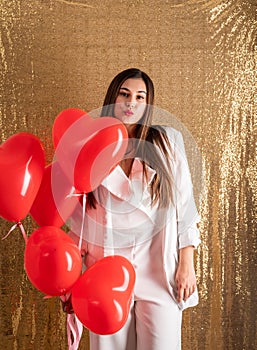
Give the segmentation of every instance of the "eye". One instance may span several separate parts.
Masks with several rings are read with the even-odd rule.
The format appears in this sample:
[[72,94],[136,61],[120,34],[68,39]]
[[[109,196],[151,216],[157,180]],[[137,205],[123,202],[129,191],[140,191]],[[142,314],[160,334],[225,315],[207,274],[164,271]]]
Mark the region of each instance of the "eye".
[[137,98],[138,100],[143,101],[145,98],[146,97],[142,95],[138,95]]
[[127,98],[129,96],[128,93],[124,92],[120,92],[119,95]]

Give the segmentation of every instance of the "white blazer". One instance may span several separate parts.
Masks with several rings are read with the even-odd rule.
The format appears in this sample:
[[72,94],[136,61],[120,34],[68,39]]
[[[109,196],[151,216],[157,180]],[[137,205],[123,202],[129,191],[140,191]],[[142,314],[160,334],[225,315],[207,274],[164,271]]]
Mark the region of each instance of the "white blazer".
[[[106,177],[99,187],[96,195],[98,203],[96,209],[89,209],[84,218],[83,240],[82,249],[85,255],[85,263],[87,268],[102,257],[115,254],[125,248],[131,247],[137,244],[142,244],[156,234],[162,235],[162,257],[168,290],[181,310],[191,306],[195,306],[198,302],[198,295],[197,291],[188,298],[186,302],[177,303],[175,277],[180,249],[187,246],[197,247],[200,242],[197,224],[199,217],[195,204],[190,173],[185,153],[184,145],[181,133],[170,127],[165,127],[171,146],[171,163],[173,175],[173,204],[167,209],[159,209],[150,205],[151,201],[149,189],[150,183],[156,171],[146,165],[148,182],[143,177],[141,159],[135,158],[129,179],[119,165]],[[72,217],[71,224],[72,237],[77,241],[81,230],[82,212],[81,205]]]

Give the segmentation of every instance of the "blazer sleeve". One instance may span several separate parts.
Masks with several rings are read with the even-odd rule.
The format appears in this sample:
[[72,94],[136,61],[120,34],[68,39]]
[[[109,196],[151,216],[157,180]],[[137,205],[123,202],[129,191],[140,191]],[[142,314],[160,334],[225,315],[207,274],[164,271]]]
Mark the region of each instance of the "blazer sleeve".
[[196,206],[194,198],[192,181],[185,150],[183,138],[181,133],[171,128],[167,128],[166,131],[171,143],[173,150],[171,157],[172,157],[173,181],[173,199],[176,210],[177,223],[178,245],[179,249],[189,246],[194,246],[196,249],[200,242],[199,231],[197,225],[200,219]]

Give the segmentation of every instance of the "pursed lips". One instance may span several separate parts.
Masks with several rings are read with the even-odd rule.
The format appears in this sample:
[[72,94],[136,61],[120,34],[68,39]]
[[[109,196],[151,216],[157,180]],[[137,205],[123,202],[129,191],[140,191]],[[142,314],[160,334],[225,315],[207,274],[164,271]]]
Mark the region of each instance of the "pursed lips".
[[126,116],[130,116],[134,115],[133,111],[129,110],[125,110],[124,113]]

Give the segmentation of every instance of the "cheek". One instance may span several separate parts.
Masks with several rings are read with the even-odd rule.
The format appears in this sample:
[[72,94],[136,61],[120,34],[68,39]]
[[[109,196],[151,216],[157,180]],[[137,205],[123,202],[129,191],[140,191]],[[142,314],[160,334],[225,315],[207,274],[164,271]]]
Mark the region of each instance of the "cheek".
[[114,103],[115,104],[120,104],[124,103],[124,97],[123,97],[119,95],[118,95]]
[[117,99],[116,102],[114,106],[114,116],[119,117],[122,111],[122,104],[118,102],[117,103]]
[[142,104],[138,105],[138,110],[141,115],[143,115],[145,111],[146,107],[146,104]]

